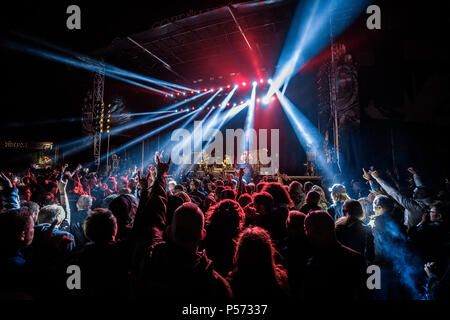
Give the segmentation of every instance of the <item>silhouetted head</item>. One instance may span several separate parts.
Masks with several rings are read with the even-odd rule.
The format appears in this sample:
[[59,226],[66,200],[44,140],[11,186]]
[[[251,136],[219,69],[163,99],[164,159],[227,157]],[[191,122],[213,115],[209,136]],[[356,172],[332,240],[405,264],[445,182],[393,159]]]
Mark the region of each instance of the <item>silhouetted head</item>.
[[129,194],[121,195],[117,197],[109,203],[109,208],[116,217],[119,229],[123,228],[123,227],[131,225],[135,215],[138,205],[137,199],[133,196]]
[[25,207],[18,210],[7,210],[1,213],[0,214],[0,248],[10,249],[14,249],[31,244],[34,236],[34,220],[32,211],[29,208]]
[[170,225],[168,231],[170,239],[178,245],[192,250],[196,250],[200,241],[205,237],[206,233],[204,226],[204,215],[200,208],[195,204],[191,202],[187,202],[178,207],[175,211]]
[[356,200],[351,199],[345,201],[342,209],[344,216],[347,216],[354,219],[363,220],[364,218],[364,212],[362,206],[360,202]]
[[208,223],[208,236],[219,237],[223,238],[224,240],[229,239],[233,239],[237,237],[242,228],[245,216],[243,211],[239,204],[235,200],[225,199],[215,205],[209,209],[206,215]]
[[267,192],[271,194],[274,200],[274,206],[277,207],[281,205],[287,205],[288,207],[292,207],[293,205],[292,201],[288,192],[284,186],[279,183],[275,182],[269,182],[271,183],[266,183],[266,184],[263,189],[264,192]]
[[247,193],[245,193],[241,195],[238,200],[239,205],[243,208],[249,204],[253,201],[251,195]]
[[304,213],[295,210],[291,210],[286,221],[286,227],[288,234],[289,237],[296,238],[301,236],[305,236],[304,223],[306,216]]
[[274,205],[274,201],[272,196],[270,193],[266,192],[261,192],[253,194],[253,203],[254,207],[259,214],[264,215],[270,213],[273,209]]
[[115,240],[117,232],[117,221],[115,217],[111,211],[103,208],[96,208],[90,212],[84,221],[83,226],[84,231],[87,238],[91,241],[95,243],[107,243]]
[[227,199],[231,200],[235,200],[235,193],[233,189],[229,188],[224,188],[226,189],[222,190],[220,197],[223,200]]
[[310,190],[306,196],[306,203],[311,205],[318,206],[318,205],[320,201],[320,195],[318,192],[311,190],[311,192]]
[[394,202],[387,196],[383,195],[380,195],[376,196],[373,202],[373,208],[374,212],[376,215],[380,215],[386,213],[390,214],[393,212],[394,208]]
[[308,181],[304,183],[304,192],[307,193],[311,190],[314,184],[310,181]]
[[315,247],[327,247],[335,245],[337,242],[335,232],[335,224],[333,219],[327,212],[323,211],[312,211],[305,217],[305,232],[308,239],[311,244]]
[[234,258],[234,272],[238,272],[245,275],[258,274],[270,274],[275,275],[274,249],[271,238],[268,232],[262,228],[258,227],[249,227],[240,233]]

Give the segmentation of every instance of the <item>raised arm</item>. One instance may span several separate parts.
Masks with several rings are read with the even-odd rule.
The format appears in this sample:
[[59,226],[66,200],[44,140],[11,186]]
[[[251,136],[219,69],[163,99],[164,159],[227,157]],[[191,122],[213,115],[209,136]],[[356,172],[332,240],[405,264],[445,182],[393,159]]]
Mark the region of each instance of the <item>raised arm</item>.
[[[400,204],[404,208],[409,211],[410,215],[418,212],[422,212],[422,208],[417,204],[415,200],[403,195],[395,188],[390,185],[384,180],[380,177],[377,171],[370,171],[371,176],[375,179],[386,192],[389,195]],[[422,215],[418,216],[414,216],[416,217],[409,216],[407,221],[416,221],[417,219],[420,221]],[[408,222],[408,224],[413,224],[415,223]]]
[[370,189],[375,192],[377,191],[376,188],[374,181],[372,180],[372,176],[363,168],[362,167],[363,173],[363,178],[369,182]]
[[409,167],[408,170],[413,176],[414,182],[416,187],[420,187],[424,186],[421,178],[418,174],[416,170],[412,167]]
[[70,207],[66,190],[68,180],[62,180],[62,179],[57,182],[58,188],[60,195],[60,202],[63,207],[65,211],[66,215],[63,221],[62,227],[66,227],[70,226],[71,221],[70,218],[71,214],[70,213]]
[[20,201],[18,193],[18,190],[4,173],[0,173],[0,185],[4,188],[1,192],[2,198],[2,205],[3,209],[20,209]]
[[245,168],[240,168],[240,170],[235,172],[238,178],[239,178],[237,188],[237,194],[236,199],[240,199],[239,198],[243,193],[245,193],[245,186],[243,180],[243,178],[245,174]]
[[142,189],[140,202],[136,214],[133,229],[133,233],[142,241],[152,241],[163,236],[162,235],[166,224],[166,211],[167,197],[165,192],[166,186],[166,175],[170,167],[170,160],[166,163],[160,161],[159,157],[157,157],[157,174],[149,193],[149,187],[151,174],[148,174],[146,177],[142,178],[139,172],[139,182]]

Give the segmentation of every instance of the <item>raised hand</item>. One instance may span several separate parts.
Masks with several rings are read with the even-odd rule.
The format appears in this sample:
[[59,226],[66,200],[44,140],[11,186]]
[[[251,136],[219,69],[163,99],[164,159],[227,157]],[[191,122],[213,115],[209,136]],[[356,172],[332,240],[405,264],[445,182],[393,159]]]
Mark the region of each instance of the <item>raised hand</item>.
[[371,180],[371,175],[364,169],[366,168],[362,168],[363,172],[363,178],[366,180]]
[[245,173],[245,168],[243,167],[238,171],[236,171],[236,176],[239,178],[241,178],[245,175],[246,171]]
[[68,180],[63,181],[65,180],[60,179],[60,180],[57,181],[58,190],[62,193],[64,193],[66,190],[67,185],[68,181]]
[[162,162],[158,154],[157,156],[156,156],[157,170],[157,174],[158,176],[162,176],[166,174],[169,171],[171,162],[171,160],[170,156],[168,162]]
[[142,190],[148,190],[150,185],[151,176],[151,172],[148,172],[148,174],[141,177],[141,170],[138,170],[138,181],[140,186]]
[[379,178],[379,174],[378,171],[374,170],[376,171],[369,171],[369,174],[375,179]]
[[427,262],[424,267],[424,271],[425,271],[428,277],[429,277],[433,274],[437,274],[438,273],[437,266],[435,262]]
[[13,185],[10,179],[2,172],[0,172],[0,185],[1,185],[5,188],[9,189],[13,189]]
[[418,173],[416,171],[413,167],[409,167],[408,170],[410,173],[414,175]]

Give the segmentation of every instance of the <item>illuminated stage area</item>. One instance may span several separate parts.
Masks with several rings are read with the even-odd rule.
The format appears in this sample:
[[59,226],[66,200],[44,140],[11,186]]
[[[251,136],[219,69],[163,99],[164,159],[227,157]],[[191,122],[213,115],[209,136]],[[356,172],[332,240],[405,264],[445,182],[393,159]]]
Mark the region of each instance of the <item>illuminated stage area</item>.
[[[178,1],[163,3],[121,4],[24,5],[12,4],[3,20],[7,26],[0,37],[1,67],[5,76],[4,111],[0,120],[0,299],[128,299],[148,301],[153,307],[156,298],[170,302],[211,299],[212,303],[261,299],[296,303],[303,300],[334,301],[344,296],[346,300],[448,300],[450,186],[449,89],[450,59],[440,34],[447,34],[443,7],[429,8],[383,0],[254,0],[250,1]],[[274,305],[204,306],[191,304],[169,309],[177,316],[217,315],[274,314]],[[420,27],[411,21],[425,21]]]

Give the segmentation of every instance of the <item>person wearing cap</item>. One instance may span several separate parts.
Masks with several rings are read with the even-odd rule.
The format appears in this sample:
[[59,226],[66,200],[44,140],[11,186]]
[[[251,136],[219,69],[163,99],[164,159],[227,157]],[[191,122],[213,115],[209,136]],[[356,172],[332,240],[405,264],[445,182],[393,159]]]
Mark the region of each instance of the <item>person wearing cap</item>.
[[177,184],[175,180],[170,180],[168,183],[168,188],[167,193],[168,197],[169,195],[173,195],[175,190],[175,187]]
[[347,195],[345,186],[341,184],[334,184],[329,190],[331,193],[331,197],[333,201],[333,204],[329,207],[328,212],[333,218],[335,221],[344,216],[342,208],[345,201],[350,199],[351,198]]
[[414,181],[416,186],[412,198],[402,194],[382,178],[377,171],[371,171],[367,172],[363,168],[364,175],[362,177],[369,181],[371,177],[376,180],[379,185],[385,190],[385,192],[401,205],[405,209],[404,214],[404,223],[409,229],[421,222],[424,213],[428,211],[432,203],[432,194],[430,189],[424,186],[420,178],[417,173],[413,168],[409,168],[408,171],[413,174]]

